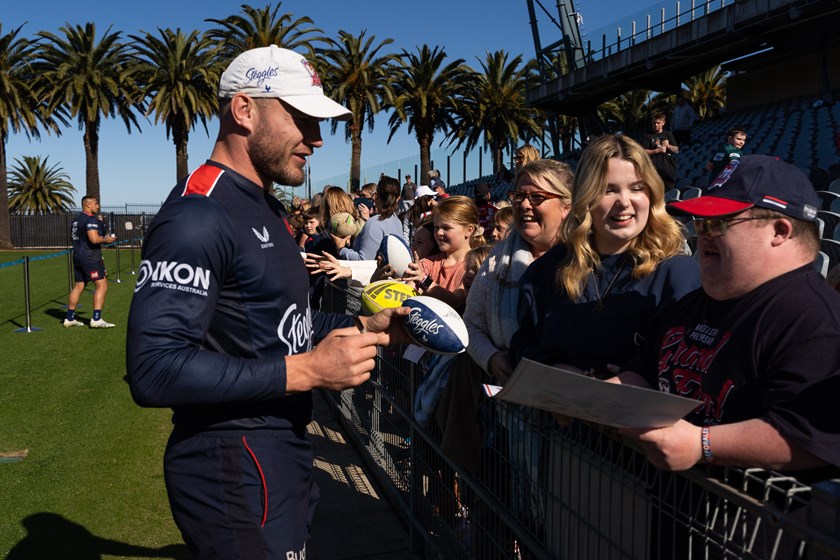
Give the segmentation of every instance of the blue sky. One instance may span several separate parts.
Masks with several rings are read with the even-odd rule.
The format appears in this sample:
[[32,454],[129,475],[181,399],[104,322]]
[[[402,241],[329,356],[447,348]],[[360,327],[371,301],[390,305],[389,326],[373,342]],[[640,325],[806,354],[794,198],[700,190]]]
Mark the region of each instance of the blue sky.
[[[462,59],[475,68],[479,67],[477,57],[484,58],[484,53],[502,49],[526,59],[535,56],[525,0],[427,0],[411,4],[382,0],[284,0],[280,13],[291,12],[295,17],[308,16],[329,36],[335,37],[340,29],[356,34],[365,29],[379,40],[393,38],[392,51],[413,50],[419,45],[444,46],[449,57]],[[37,2],[6,2],[0,17],[3,34],[24,24],[21,35],[30,36],[41,30],[56,32],[64,23],[81,24],[93,21],[99,35],[109,27],[127,34],[156,31],[158,27],[180,27],[186,31],[208,29],[206,18],[222,19],[238,12],[244,2],[147,0],[139,4],[108,1],[67,1],[41,0]],[[163,127],[141,121],[142,132],[127,133],[121,121],[104,120],[100,133],[99,169],[103,205],[130,203],[157,203],[165,198],[175,182],[175,147],[166,137]],[[84,192],[84,151],[81,134],[74,123],[58,138],[46,135],[39,141],[31,141],[23,135],[12,135],[7,143],[7,163],[10,168],[20,156],[49,156],[49,164],[60,164],[77,190],[77,200]],[[387,143],[387,114],[378,117],[382,124],[363,136],[362,168],[401,158],[416,158],[419,152],[416,141],[403,132]],[[328,123],[322,123],[325,146],[313,155],[310,162],[313,180],[331,178],[349,171],[350,147],[340,130],[336,136],[330,136]],[[632,2],[613,0],[576,0],[584,19],[584,31],[599,28],[650,4],[646,1]],[[203,162],[211,151],[217,124],[215,120],[208,124],[209,137],[200,126],[190,134],[189,152],[191,169]],[[560,39],[560,32],[543,32],[543,43]],[[256,8],[266,6],[266,0],[250,2]],[[554,10],[553,0],[543,0],[547,9]],[[537,18],[546,23],[546,15],[540,14]]]

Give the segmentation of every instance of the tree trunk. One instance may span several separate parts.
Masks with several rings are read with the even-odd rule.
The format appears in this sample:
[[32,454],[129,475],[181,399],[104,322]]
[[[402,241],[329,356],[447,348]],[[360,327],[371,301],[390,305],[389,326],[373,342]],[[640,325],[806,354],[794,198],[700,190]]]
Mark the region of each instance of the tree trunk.
[[351,155],[350,170],[351,190],[361,187],[361,171],[360,164],[362,147],[361,132],[361,126],[355,122],[349,125],[351,141]]
[[173,126],[172,131],[176,154],[176,183],[187,176],[189,172],[188,153],[188,142],[189,134],[188,130],[184,130],[179,126]]
[[433,139],[432,135],[424,135],[422,136],[418,134],[417,137],[420,148],[420,171],[421,183],[419,184],[429,185],[430,181],[429,173],[431,169],[430,147]]
[[0,249],[7,250],[13,248],[11,241],[8,190],[8,183],[6,159],[6,150],[5,135],[0,136]]
[[98,163],[99,127],[100,119],[98,117],[93,121],[85,121],[84,138],[86,169],[86,192],[87,196],[94,196],[101,205],[100,191],[100,186],[98,168]]

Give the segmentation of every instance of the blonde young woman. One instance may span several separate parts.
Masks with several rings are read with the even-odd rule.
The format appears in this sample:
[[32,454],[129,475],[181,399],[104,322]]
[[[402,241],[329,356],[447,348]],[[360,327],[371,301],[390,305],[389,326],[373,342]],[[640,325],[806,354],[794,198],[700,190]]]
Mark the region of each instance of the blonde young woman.
[[514,365],[523,357],[547,364],[569,364],[599,376],[609,375],[609,365],[620,365],[634,354],[638,333],[643,333],[657,308],[679,298],[700,286],[698,265],[693,259],[682,254],[683,237],[678,223],[666,213],[662,181],[642,147],[624,135],[605,135],[592,142],[583,152],[573,187],[571,211],[563,227],[565,242],[550,251],[525,273],[520,282],[520,328],[511,341],[511,358]]

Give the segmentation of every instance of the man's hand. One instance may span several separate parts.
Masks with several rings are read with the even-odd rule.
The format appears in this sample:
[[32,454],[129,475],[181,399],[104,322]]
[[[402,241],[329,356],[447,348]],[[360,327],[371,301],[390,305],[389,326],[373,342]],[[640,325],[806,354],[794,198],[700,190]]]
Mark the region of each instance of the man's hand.
[[681,471],[689,469],[702,460],[701,427],[692,425],[684,420],[680,420],[673,425],[665,428],[624,428],[619,431],[621,435],[640,444],[652,464],[659,469],[674,471]]
[[492,355],[488,363],[488,372],[502,384],[504,384],[510,377],[512,375],[513,369],[506,351],[499,351]]
[[358,329],[354,327],[332,330],[312,351],[286,357],[287,380],[285,393],[290,394],[318,388],[341,390],[357,386],[368,380],[376,364],[377,345],[381,344],[386,335],[372,332],[360,334]]
[[410,309],[405,307],[383,309],[371,317],[357,317],[367,332],[380,334],[378,345],[388,345],[402,343],[408,343],[412,342],[405,329],[403,318],[410,313]]

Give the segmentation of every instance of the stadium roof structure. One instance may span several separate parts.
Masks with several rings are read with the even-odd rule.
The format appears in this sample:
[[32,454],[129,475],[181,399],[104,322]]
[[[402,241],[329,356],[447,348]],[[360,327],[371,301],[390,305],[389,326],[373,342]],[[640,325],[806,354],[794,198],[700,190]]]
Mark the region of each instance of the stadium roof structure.
[[[670,29],[654,34],[642,32],[612,44],[595,53],[590,50],[583,58],[588,60],[558,77],[544,80],[539,86],[528,89],[527,99],[530,104],[554,114],[581,115],[593,110],[596,106],[633,89],[646,89],[663,92],[678,91],[683,80],[715,65],[770,48],[777,54],[815,50],[840,42],[840,2],[836,0],[737,0],[733,3],[697,18],[674,18]],[[544,52],[537,52],[537,60],[548,60]],[[535,46],[540,44],[535,31]]]

